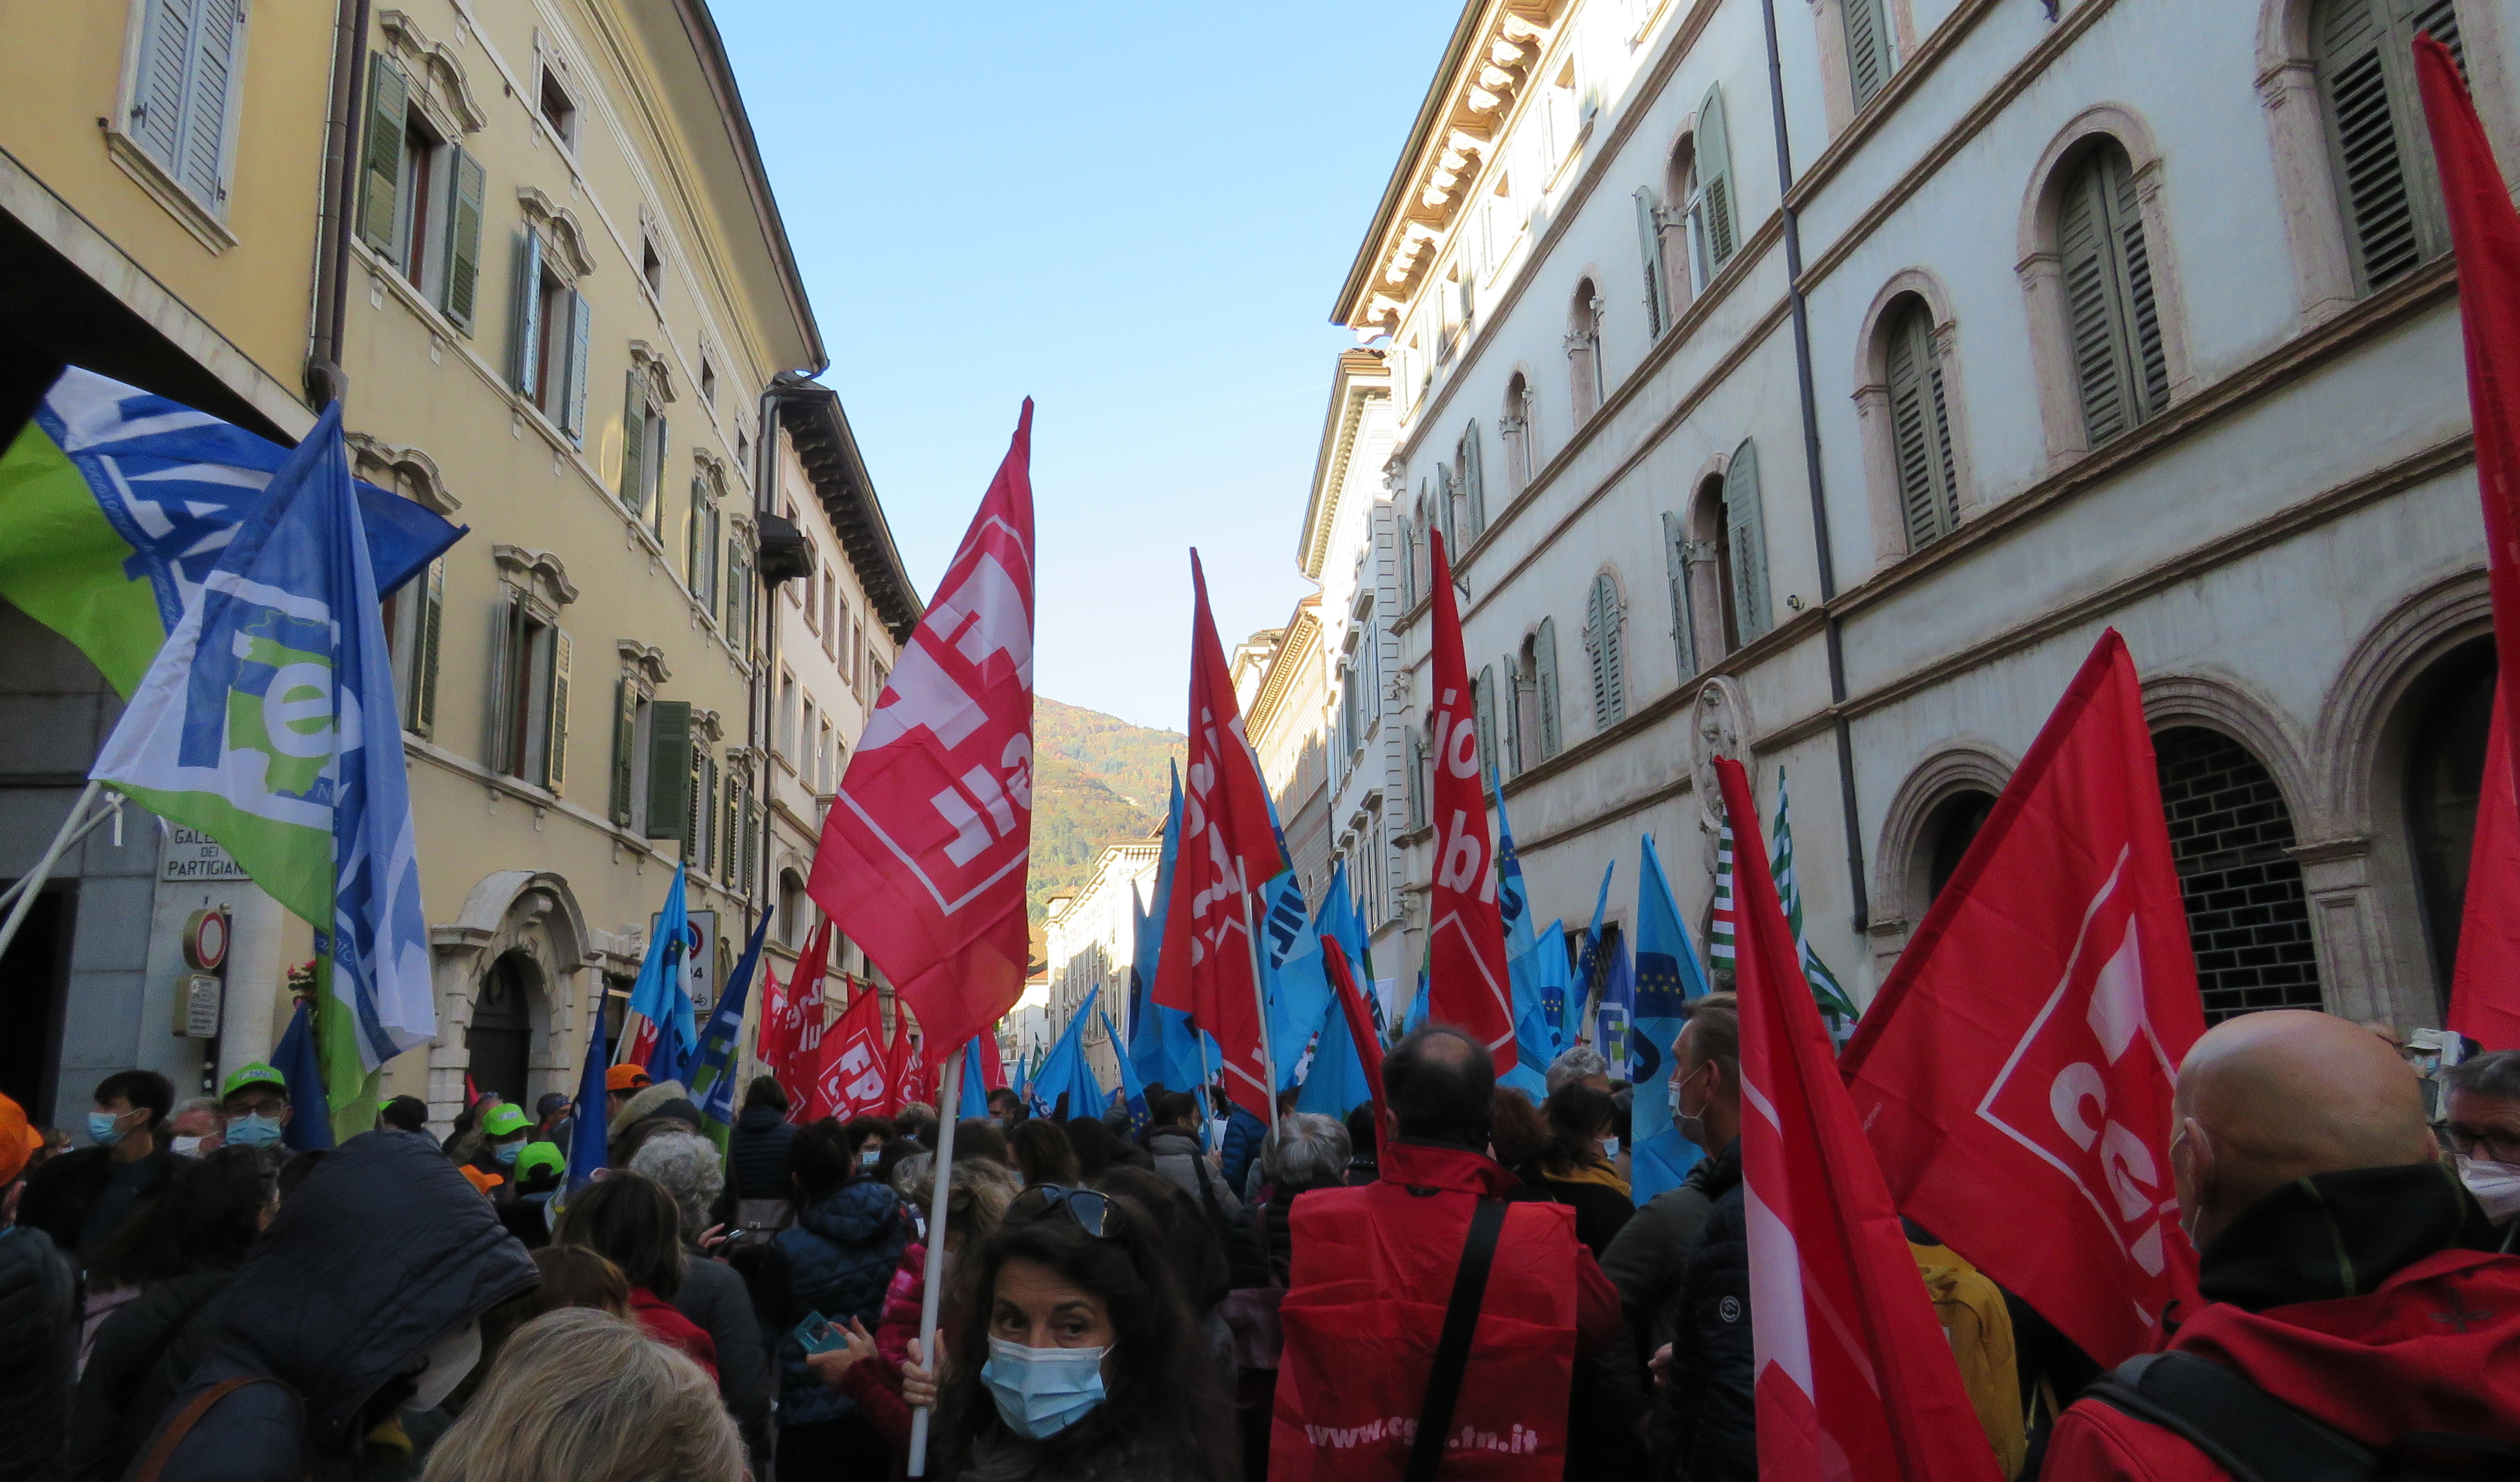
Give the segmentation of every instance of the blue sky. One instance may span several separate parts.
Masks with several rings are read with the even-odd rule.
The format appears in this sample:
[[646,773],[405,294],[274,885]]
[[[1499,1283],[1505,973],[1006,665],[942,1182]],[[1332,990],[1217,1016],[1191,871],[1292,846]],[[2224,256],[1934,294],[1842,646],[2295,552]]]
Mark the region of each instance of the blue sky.
[[1327,318],[1460,7],[1459,0],[1085,7],[1008,3],[842,6],[828,0],[723,0],[715,7],[833,364],[824,379],[840,391],[914,581],[930,591],[1005,449],[1022,396],[1037,399],[1033,472],[1040,551],[1036,685],[1041,695],[1177,730],[1186,704],[1189,546],[1200,547],[1224,642],[1282,622],[1308,590],[1293,557],[1335,355],[1355,340]]

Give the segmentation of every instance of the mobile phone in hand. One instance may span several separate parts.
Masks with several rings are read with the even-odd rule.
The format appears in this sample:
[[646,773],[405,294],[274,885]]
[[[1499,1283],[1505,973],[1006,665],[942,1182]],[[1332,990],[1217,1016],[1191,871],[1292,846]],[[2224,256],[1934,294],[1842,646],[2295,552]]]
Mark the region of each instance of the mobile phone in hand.
[[793,1334],[807,1355],[846,1348],[850,1336],[846,1329],[831,1323],[819,1313],[812,1313],[793,1329]]

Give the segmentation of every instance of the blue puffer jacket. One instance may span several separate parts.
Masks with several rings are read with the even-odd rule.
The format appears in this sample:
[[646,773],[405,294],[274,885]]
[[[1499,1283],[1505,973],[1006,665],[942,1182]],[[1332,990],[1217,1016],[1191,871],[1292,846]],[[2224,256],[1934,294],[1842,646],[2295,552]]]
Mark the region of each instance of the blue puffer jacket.
[[792,1197],[788,1157],[795,1129],[778,1110],[768,1106],[746,1107],[739,1117],[730,1141],[728,1188],[736,1199],[787,1199]]
[[792,1329],[815,1311],[843,1327],[853,1316],[873,1325],[879,1316],[885,1290],[911,1234],[897,1195],[887,1183],[864,1177],[801,1201],[797,1225],[776,1235],[763,1266],[764,1306],[777,1313],[781,1373],[778,1418],[783,1427],[838,1419],[855,1413],[855,1402],[825,1385],[809,1371]]
[[1222,1143],[1223,1175],[1226,1188],[1238,1193],[1244,1189],[1248,1169],[1258,1156],[1268,1130],[1267,1122],[1237,1103],[1233,1108]]

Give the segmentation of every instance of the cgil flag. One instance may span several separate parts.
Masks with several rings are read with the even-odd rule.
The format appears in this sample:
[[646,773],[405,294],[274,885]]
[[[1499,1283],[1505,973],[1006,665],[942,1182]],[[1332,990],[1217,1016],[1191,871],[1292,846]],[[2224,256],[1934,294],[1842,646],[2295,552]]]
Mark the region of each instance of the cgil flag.
[[[262,507],[292,451],[193,408],[74,367],[63,370],[0,460],[0,595],[81,650],[127,700],[247,521]],[[415,502],[354,480],[360,531],[379,598],[392,595],[467,532]]]
[[237,525],[142,677],[90,775],[170,821],[199,829],[220,842],[261,888],[317,928],[323,997],[319,1022],[330,1102],[353,1122],[370,1100],[368,1080],[384,1061],[434,1037],[437,1026],[398,707],[363,516],[349,475],[337,404],[272,475],[260,501]]
[[1843,1073],[1899,1207],[2107,1367],[2150,1348],[2166,1309],[2194,1303],[2196,1257],[2179,1224],[2170,1159],[2175,1070],[2204,1027],[2186,923],[2137,672],[2114,629],[2101,635],[1905,949],[1843,1057]]
[[[1741,1161],[1746,1205],[1757,1467],[1761,1477],[1857,1482],[1996,1482],[2001,1475],[1907,1241],[1899,1216],[1838,1071],[1772,879],[1753,870],[1742,875],[1735,972],[1740,1010]],[[1744,846],[1755,850],[1760,836],[1749,778],[1737,762],[1720,758],[1714,762],[1726,808]]]
[[1490,1048],[1500,1076],[1516,1066],[1515,1020],[1498,893],[1495,849],[1482,780],[1473,697],[1445,543],[1440,532],[1430,532],[1431,593],[1431,711],[1429,735],[1433,780],[1428,817],[1434,828],[1433,878],[1428,893],[1427,948],[1431,1012],[1437,1020],[1459,1026]]
[[1033,405],[1027,398],[1007,453],[910,643],[903,648],[828,814],[808,883],[808,892],[896,986],[896,998],[939,1045],[957,1045],[994,1024],[1019,997],[1028,957],[1026,890],[1032,812],[1033,508],[1028,469]]

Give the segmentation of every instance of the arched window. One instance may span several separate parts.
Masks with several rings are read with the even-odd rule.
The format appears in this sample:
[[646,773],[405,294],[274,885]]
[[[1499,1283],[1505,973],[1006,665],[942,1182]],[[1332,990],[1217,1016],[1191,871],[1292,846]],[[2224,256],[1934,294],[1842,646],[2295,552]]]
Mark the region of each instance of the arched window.
[[1585,278],[1576,288],[1570,310],[1569,330],[1565,342],[1569,363],[1570,400],[1574,421],[1579,427],[1598,409],[1602,399],[1604,385],[1600,362],[1601,340],[1601,303],[1593,279]]
[[1773,626],[1759,468],[1754,442],[1744,439],[1728,466],[1722,486],[1717,561],[1728,602],[1727,620],[1728,650],[1758,638]]
[[1478,424],[1473,420],[1465,427],[1457,445],[1456,469],[1460,470],[1456,494],[1460,506],[1454,524],[1463,545],[1475,542],[1484,532],[1487,517],[1484,495],[1483,447]]
[[2269,769],[2240,742],[2217,731],[2193,726],[2167,730],[2154,738],[2161,793],[2191,939],[2203,1007],[2209,1023],[2257,1009],[2323,1008],[2301,867],[2288,853],[2296,838],[2288,807]]
[[2440,188],[2416,84],[2411,44],[2417,33],[2427,31],[2458,53],[2460,41],[2453,0],[2320,0],[2310,18],[2313,58],[2357,287],[2365,292],[2387,286],[2422,262],[2451,248]]
[[2154,293],[2151,264],[2129,155],[2115,140],[2104,139],[2089,149],[2071,170],[2058,199],[2055,244],[2074,386],[2089,446],[2093,446],[2159,414],[2169,405],[2169,375]]
[[1516,771],[1554,756],[1562,747],[1558,682],[1553,618],[1545,618],[1519,645],[1512,660]]
[[1532,392],[1528,378],[1517,370],[1508,381],[1499,429],[1504,450],[1508,495],[1518,493],[1527,485],[1538,467]]
[[1911,294],[1901,299],[1882,320],[1880,355],[1887,391],[1887,410],[1901,518],[1910,551],[1917,550],[1955,531],[1959,519],[1959,503],[1944,374],[1929,308],[1921,296]]
[[1694,135],[1683,137],[1675,147],[1667,166],[1665,199],[1670,204],[1657,213],[1658,232],[1679,234],[1678,246],[1665,247],[1662,254],[1668,301],[1673,318],[1693,299],[1709,276],[1698,220],[1701,209]]
[[802,877],[793,870],[781,871],[779,883],[778,923],[781,940],[791,949],[801,948],[808,933],[812,911]]
[[1728,264],[1737,249],[1739,239],[1737,211],[1732,183],[1724,102],[1720,86],[1711,87],[1698,113],[1693,133],[1692,187],[1685,198],[1696,292]]
[[1701,665],[1717,660],[1739,647],[1741,640],[1732,573],[1733,562],[1724,505],[1725,480],[1718,476],[1707,479],[1700,487],[1691,512],[1692,538],[1685,555],[1690,613],[1696,620],[1695,631],[1714,641],[1700,661]]
[[1606,730],[1624,717],[1626,694],[1624,659],[1624,604],[1613,576],[1607,571],[1598,574],[1589,593],[1584,640],[1589,657],[1596,730]]
[[1996,801],[1995,794],[1976,788],[1966,788],[1953,793],[1935,805],[1922,830],[1920,854],[1925,889],[1922,902],[1928,906],[1950,880],[1988,817]]
[[2446,1011],[2464,910],[2475,826],[2481,799],[2496,683],[2494,641],[2486,637],[2452,651],[2419,682],[2410,702],[2403,780],[2406,823],[2425,930],[2431,946],[2432,973],[2438,1004]]
[[1842,0],[1842,14],[1847,51],[1849,79],[1855,107],[1860,111],[1886,86],[1897,67],[1895,40],[1885,0]]

